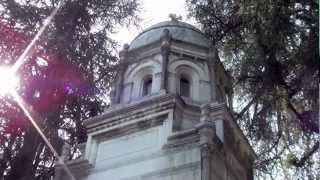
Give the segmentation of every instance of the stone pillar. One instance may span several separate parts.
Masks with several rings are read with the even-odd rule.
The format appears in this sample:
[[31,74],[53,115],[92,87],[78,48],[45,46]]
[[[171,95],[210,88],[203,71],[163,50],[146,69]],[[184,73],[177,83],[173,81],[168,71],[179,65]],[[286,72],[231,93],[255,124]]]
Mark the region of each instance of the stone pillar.
[[218,81],[216,75],[216,67],[215,67],[217,63],[216,63],[218,60],[218,54],[217,49],[213,46],[211,46],[208,53],[208,61],[209,69],[211,84],[211,101],[213,102],[217,102],[219,98],[218,95],[219,95],[217,85]]
[[214,123],[210,118],[209,104],[206,104],[202,106],[201,107],[201,116],[200,123],[197,127],[198,131],[200,135],[200,140],[201,160],[201,180],[211,180],[213,179],[212,174],[212,156],[213,152],[214,144],[213,140],[215,136],[215,127]]
[[212,147],[208,144],[202,144],[201,147],[201,180],[212,180],[212,173],[211,175],[212,168],[211,164],[212,160]]
[[119,69],[117,74],[115,87],[114,91],[116,92],[112,93],[112,95],[113,97],[111,101],[112,101],[112,104],[119,104],[121,99],[121,96],[123,89],[124,74],[127,67],[127,57],[129,46],[128,44],[125,44],[123,48],[124,49],[120,51],[119,56],[120,56],[120,60]]
[[162,64],[161,81],[160,88],[161,90],[166,92],[168,91],[167,86],[168,78],[167,67],[169,59],[170,48],[170,44],[171,40],[170,32],[168,29],[164,29],[161,36],[161,46]]

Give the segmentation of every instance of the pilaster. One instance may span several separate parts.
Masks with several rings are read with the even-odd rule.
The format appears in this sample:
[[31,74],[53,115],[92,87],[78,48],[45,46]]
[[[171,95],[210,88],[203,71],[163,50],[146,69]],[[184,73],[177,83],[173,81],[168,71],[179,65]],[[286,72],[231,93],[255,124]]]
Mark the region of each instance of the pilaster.
[[201,115],[200,124],[196,126],[200,135],[200,141],[201,163],[201,180],[213,180],[212,173],[211,174],[212,168],[212,164],[211,164],[213,156],[214,145],[214,141],[213,141],[216,134],[214,121],[210,118],[210,111],[209,106],[210,105],[206,104],[201,106]]
[[208,56],[208,63],[211,82],[211,101],[213,102],[217,102],[219,98],[217,97],[219,96],[218,89],[216,83],[217,85],[217,80],[216,67],[216,63],[218,60],[218,54],[217,49],[213,46],[212,45],[209,49]]
[[113,98],[112,100],[112,104],[119,104],[121,99],[121,96],[123,89],[124,74],[127,67],[127,58],[129,47],[129,45],[127,44],[125,44],[122,51],[121,50],[119,54],[120,58],[120,61],[118,73],[119,73],[118,78],[119,79],[116,79],[115,93]]
[[168,76],[167,69],[169,58],[170,49],[171,41],[170,31],[168,29],[164,29],[161,36],[161,47],[162,65],[161,80],[160,89],[163,91],[168,92],[168,87],[167,89],[168,82]]

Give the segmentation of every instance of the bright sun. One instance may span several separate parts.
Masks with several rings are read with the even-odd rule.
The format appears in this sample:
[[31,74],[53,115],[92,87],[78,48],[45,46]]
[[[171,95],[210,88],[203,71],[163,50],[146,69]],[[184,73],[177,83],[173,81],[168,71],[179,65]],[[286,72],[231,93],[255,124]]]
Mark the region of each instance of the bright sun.
[[19,79],[13,72],[10,68],[4,67],[0,67],[0,95],[6,95],[10,93],[16,89],[19,83]]

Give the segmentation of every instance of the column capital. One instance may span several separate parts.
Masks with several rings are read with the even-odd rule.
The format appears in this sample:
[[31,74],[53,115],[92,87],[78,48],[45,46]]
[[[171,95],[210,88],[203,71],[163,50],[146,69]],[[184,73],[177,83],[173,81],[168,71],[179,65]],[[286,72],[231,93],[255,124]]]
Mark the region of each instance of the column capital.
[[213,45],[211,45],[209,49],[208,54],[209,64],[212,65],[216,63],[219,59],[218,52],[217,48]]
[[122,49],[119,53],[120,61],[120,63],[124,62],[127,58],[128,51],[130,46],[128,44],[124,44]]
[[164,56],[167,56],[168,53],[170,48],[171,42],[171,38],[170,31],[168,29],[164,29],[162,32],[160,39],[161,41],[161,50]]
[[166,45],[163,43],[170,43],[171,39],[170,31],[166,28],[162,31],[162,33],[160,39],[162,43],[161,45],[164,46],[162,45]]

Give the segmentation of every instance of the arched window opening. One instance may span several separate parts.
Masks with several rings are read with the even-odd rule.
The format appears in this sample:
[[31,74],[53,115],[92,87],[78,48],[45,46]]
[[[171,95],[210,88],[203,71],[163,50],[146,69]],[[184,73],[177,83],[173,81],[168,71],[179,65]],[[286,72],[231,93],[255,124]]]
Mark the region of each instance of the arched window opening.
[[145,80],[143,84],[142,96],[146,96],[151,94],[152,90],[152,78],[149,78]]
[[190,85],[190,81],[187,79],[183,77],[181,78],[180,79],[180,95],[186,97],[190,97],[190,90],[191,86]]

